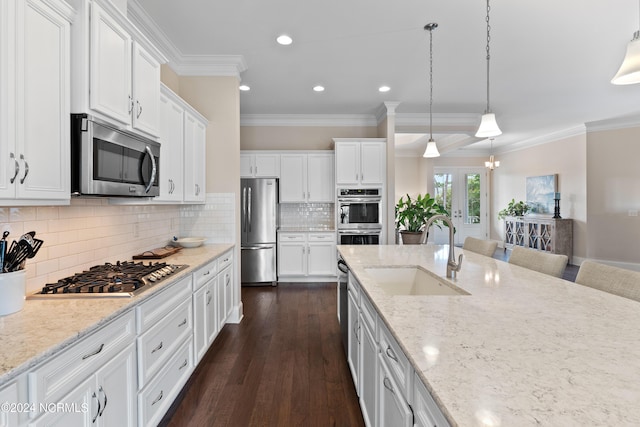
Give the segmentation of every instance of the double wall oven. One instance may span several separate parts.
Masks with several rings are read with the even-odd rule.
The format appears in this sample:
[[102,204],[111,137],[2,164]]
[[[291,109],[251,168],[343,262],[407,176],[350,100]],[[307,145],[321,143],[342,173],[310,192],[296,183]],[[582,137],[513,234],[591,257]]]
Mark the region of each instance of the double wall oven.
[[357,244],[379,244],[382,231],[382,190],[377,188],[373,189],[354,189],[342,188],[338,190],[337,202],[338,234],[338,244],[346,245]]

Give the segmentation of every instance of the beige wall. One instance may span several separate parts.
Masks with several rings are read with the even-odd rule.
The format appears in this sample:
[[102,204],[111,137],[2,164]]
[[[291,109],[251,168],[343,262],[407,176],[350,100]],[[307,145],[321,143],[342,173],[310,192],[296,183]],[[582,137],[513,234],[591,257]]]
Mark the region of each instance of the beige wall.
[[559,187],[558,191],[561,192],[561,217],[566,218],[572,218],[574,239],[573,246],[574,263],[587,256],[587,188],[586,135],[583,134],[517,151],[495,156],[501,162],[500,167],[493,171],[491,218],[491,239],[504,240],[504,227],[503,222],[497,219],[497,212],[505,207],[512,198],[517,201],[526,199],[526,177],[554,174],[558,174]]
[[179,78],[178,74],[174,71],[166,64],[161,64],[161,81],[174,92],[179,95]]
[[240,130],[240,146],[242,150],[324,150],[333,149],[333,138],[372,138],[377,136],[377,127],[339,127],[303,126],[242,126]]
[[629,210],[640,211],[640,127],[587,133],[586,145],[587,185],[588,192],[587,201],[587,224],[588,242],[587,257],[596,259],[640,265],[640,216],[629,216]]

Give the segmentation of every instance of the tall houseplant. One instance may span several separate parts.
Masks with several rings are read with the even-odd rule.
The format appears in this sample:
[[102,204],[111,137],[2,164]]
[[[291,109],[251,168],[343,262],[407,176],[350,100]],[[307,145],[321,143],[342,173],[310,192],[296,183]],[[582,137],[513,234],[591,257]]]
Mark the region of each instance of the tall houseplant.
[[404,244],[418,244],[422,235],[423,228],[427,220],[436,215],[442,214],[449,215],[446,209],[427,193],[423,196],[419,194],[413,200],[408,194],[399,199],[395,207],[395,219],[396,227],[400,232]]

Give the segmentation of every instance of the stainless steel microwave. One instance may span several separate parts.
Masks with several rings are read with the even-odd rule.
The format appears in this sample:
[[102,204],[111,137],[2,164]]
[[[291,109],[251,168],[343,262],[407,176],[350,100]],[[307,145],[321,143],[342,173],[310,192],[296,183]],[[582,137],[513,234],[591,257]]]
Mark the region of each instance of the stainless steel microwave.
[[133,134],[86,114],[71,114],[71,191],[73,196],[152,197],[159,195],[159,169],[160,143]]

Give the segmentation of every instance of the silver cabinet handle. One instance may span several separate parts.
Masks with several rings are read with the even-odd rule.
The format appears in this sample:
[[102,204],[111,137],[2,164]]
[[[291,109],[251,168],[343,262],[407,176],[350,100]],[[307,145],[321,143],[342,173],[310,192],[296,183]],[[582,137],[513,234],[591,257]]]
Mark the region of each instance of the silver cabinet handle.
[[22,155],[21,153],[20,158],[24,163],[25,167],[24,176],[21,178],[20,183],[20,184],[24,184],[24,182],[29,172],[29,165],[27,161],[25,159],[23,153]]
[[128,114],[130,115],[132,113],[133,109],[133,99],[130,94],[128,97],[129,101],[129,105]]
[[92,422],[93,423],[95,423],[98,417],[100,416],[101,412],[101,403],[98,397],[94,391],[93,396],[91,397],[96,399],[98,403],[98,408],[95,417],[93,417]]
[[98,349],[94,352],[83,356],[82,359],[82,360],[86,360],[86,359],[98,354],[99,353],[103,350],[104,344],[103,342]]
[[98,391],[101,392],[104,396],[104,402],[102,406],[102,410],[99,412],[99,416],[102,416],[103,413],[106,408],[108,401],[107,395],[102,386],[100,386]]
[[187,321],[187,320],[185,317],[182,322],[181,321],[179,325],[178,323],[178,327],[182,327],[182,326],[186,325]]
[[208,296],[207,301],[207,305],[206,303],[207,307],[210,303],[211,301],[211,295],[210,297],[211,292],[209,291],[206,292],[206,293]]
[[161,389],[160,393],[157,398],[153,401],[151,405],[153,406],[154,405],[158,402],[163,398],[163,392]]
[[180,370],[187,366],[188,362],[186,358],[183,363],[179,368],[179,370]]
[[230,283],[230,274],[226,274],[225,277],[225,286],[228,286]]
[[388,346],[386,350],[386,352],[387,356],[393,360],[397,363],[398,361],[397,357],[394,353],[390,346]]
[[138,112],[137,113],[136,118],[139,118],[142,113],[143,109],[141,105],[138,100],[136,100],[136,104],[138,108]]
[[207,272],[202,275],[205,276],[206,276],[210,274],[210,273],[209,269]]
[[162,349],[163,345],[163,344],[162,340],[159,345],[151,351],[152,354],[161,349]]
[[13,177],[10,179],[10,183],[13,184],[16,178],[19,173],[20,168],[19,163],[15,157],[14,153],[10,153],[10,159],[13,159],[14,161],[15,168]]
[[394,390],[392,385],[388,377],[385,376],[384,380],[383,381],[384,386],[394,394],[395,394],[395,390]]

